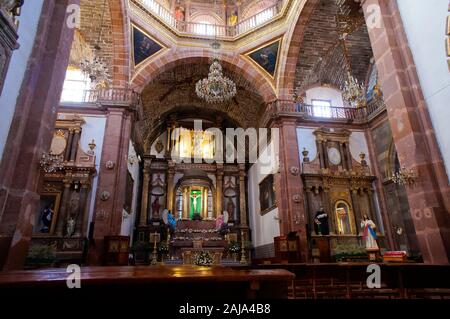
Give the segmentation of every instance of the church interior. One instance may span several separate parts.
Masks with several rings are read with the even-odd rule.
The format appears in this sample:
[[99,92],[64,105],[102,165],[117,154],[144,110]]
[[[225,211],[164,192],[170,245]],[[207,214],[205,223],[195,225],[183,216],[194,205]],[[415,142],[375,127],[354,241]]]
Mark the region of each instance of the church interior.
[[[450,1],[446,0],[28,0],[0,0],[0,290],[46,286],[64,295],[69,269],[80,272],[81,285],[91,287],[86,293],[129,291],[140,285],[166,296],[186,295],[175,287],[190,287],[193,296],[207,298],[210,290],[217,297],[296,299],[351,299],[362,298],[409,299],[450,298],[450,131],[446,122],[450,117]],[[368,287],[369,268],[375,265],[382,276],[375,289]]]

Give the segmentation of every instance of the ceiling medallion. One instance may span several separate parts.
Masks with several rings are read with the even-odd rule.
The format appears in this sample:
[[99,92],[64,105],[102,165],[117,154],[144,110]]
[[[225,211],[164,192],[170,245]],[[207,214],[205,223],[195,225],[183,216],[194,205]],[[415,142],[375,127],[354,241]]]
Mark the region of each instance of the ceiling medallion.
[[[209,72],[208,77],[198,81],[196,84],[196,93],[198,97],[204,100],[208,103],[221,103],[229,100],[235,96],[237,92],[236,88],[236,84],[229,78],[224,76],[222,72],[222,67],[217,57],[214,57]],[[220,48],[220,44],[218,42],[214,42],[211,47],[215,50],[218,50]]]

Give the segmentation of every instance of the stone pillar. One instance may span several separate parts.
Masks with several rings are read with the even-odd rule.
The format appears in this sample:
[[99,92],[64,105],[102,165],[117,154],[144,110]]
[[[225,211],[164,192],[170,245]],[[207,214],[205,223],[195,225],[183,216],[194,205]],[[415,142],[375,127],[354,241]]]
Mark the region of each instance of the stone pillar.
[[240,223],[241,227],[247,227],[248,223],[247,224],[246,193],[246,189],[245,176],[246,178],[245,165],[243,164],[239,164],[239,177],[240,185],[239,183],[240,197],[239,195],[240,201]]
[[[305,209],[304,204],[303,183],[299,175],[301,169],[299,155],[298,143],[297,138],[296,123],[294,119],[279,119],[277,125],[279,129],[279,174],[275,177],[276,193],[276,197],[279,216],[281,220],[280,229],[281,235],[286,235],[292,231],[297,231],[300,238],[300,250],[302,261],[306,262],[309,256],[306,230]],[[294,168],[297,170],[290,170]]]
[[223,213],[223,209],[222,201],[223,195],[223,175],[224,177],[223,168],[223,164],[217,164],[216,179],[216,211],[215,215],[216,217]]
[[376,63],[395,145],[401,166],[414,170],[418,176],[414,185],[406,188],[408,200],[417,237],[423,257],[425,263],[446,264],[450,262],[450,243],[448,239],[450,234],[450,187],[439,147],[437,143],[432,125],[415,66],[396,1],[366,0],[363,3],[363,11],[368,22],[373,23],[372,7],[376,7],[380,9],[379,21],[380,27],[372,27],[368,29]]
[[66,23],[69,13],[65,12],[69,4],[79,4],[79,0],[47,0],[43,2],[37,33],[29,60],[26,73],[21,84],[21,94],[17,97],[15,111],[4,151],[8,155],[3,157],[0,168],[0,268],[6,270],[21,269],[25,261],[32,234],[35,215],[39,208],[38,180],[40,172],[38,167],[41,154],[49,149],[54,130],[55,121],[57,116],[54,109],[59,103],[73,39],[74,28],[68,28]]
[[173,213],[174,193],[174,181],[175,167],[175,163],[169,159],[168,164],[167,185],[167,197],[166,195],[167,201],[167,209]]
[[144,163],[143,178],[143,183],[141,201],[141,210],[139,226],[146,226],[148,221],[148,212],[149,190],[149,186],[151,181],[150,178],[150,170],[147,161]]
[[103,246],[104,237],[110,235],[120,235],[126,192],[126,180],[128,168],[128,148],[130,139],[131,127],[131,119],[127,109],[124,107],[107,107],[107,119],[100,166],[101,165],[97,189],[94,217],[94,244],[89,249],[89,264],[94,265],[101,264],[102,260],[104,244]]
[[17,42],[18,36],[16,30],[16,26],[13,21],[11,17],[4,12],[6,11],[0,10],[0,52],[2,52],[0,55],[0,93],[1,95],[4,82],[7,72],[9,64],[13,51],[17,49],[19,46]]

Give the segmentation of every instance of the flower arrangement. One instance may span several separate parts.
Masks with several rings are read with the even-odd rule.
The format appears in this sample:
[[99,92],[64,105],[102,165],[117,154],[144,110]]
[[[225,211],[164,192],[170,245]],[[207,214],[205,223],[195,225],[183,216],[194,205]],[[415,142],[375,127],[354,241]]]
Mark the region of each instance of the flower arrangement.
[[157,247],[158,252],[161,254],[167,254],[169,251],[169,247],[168,247],[166,242],[160,242]]
[[228,250],[232,253],[237,253],[241,251],[241,246],[239,242],[235,241],[231,241],[229,245]]
[[366,251],[365,248],[355,244],[338,244],[334,250],[334,256],[337,261],[341,261],[347,258],[355,258],[368,256]]
[[214,259],[211,253],[206,251],[202,251],[194,255],[193,262],[195,265],[200,266],[210,266],[213,264],[214,260]]
[[27,262],[33,264],[47,264],[52,263],[54,262],[56,258],[56,254],[55,253],[56,247],[52,245],[47,245],[37,244],[30,247],[27,257]]

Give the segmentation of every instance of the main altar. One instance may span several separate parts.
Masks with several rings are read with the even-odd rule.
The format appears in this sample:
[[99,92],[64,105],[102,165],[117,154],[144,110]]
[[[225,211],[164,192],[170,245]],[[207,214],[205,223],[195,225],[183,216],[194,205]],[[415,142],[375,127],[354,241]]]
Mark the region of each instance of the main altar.
[[[156,139],[150,149],[150,154],[143,157],[143,182],[141,198],[141,208],[136,240],[140,242],[148,242],[156,234],[160,243],[165,243],[168,247],[167,257],[172,260],[190,264],[195,253],[209,251],[213,257],[215,264],[219,264],[224,257],[230,244],[243,243],[248,236],[248,219],[246,209],[246,164],[230,163],[219,163],[208,159],[214,158],[215,152],[214,137],[204,131],[182,128],[180,122],[176,125],[170,125],[167,130]],[[175,129],[181,130],[176,140],[169,139]]]

